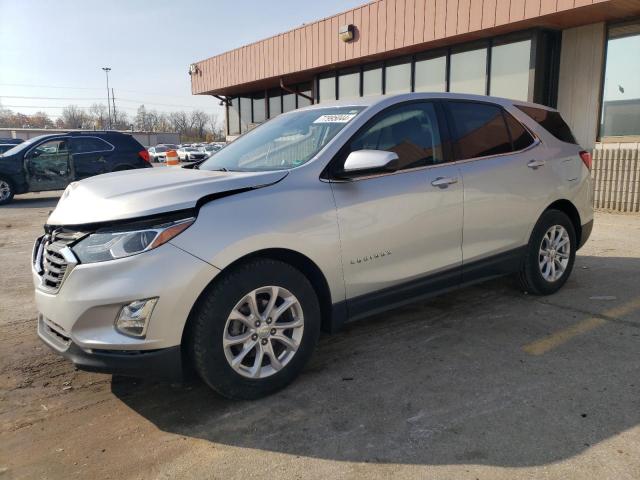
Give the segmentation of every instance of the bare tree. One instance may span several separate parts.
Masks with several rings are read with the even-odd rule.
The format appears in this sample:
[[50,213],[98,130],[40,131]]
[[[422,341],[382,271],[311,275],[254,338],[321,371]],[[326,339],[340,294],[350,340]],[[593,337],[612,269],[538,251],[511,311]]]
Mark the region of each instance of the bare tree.
[[108,118],[107,107],[103,104],[93,103],[89,109],[89,114],[94,124],[94,128],[99,129],[104,129],[108,127]]
[[177,112],[172,112],[169,116],[169,120],[171,124],[172,129],[177,133],[186,134],[188,131],[190,126],[188,117],[185,111],[179,111]]
[[82,110],[78,106],[74,105],[69,105],[63,109],[61,117],[63,120],[65,128],[71,128],[76,129],[87,128],[90,121],[89,116]]
[[190,116],[190,126],[194,131],[195,136],[199,139],[203,139],[205,135],[205,130],[207,125],[209,121],[209,117],[204,111],[200,110],[193,110]]
[[212,136],[212,141],[219,141],[224,140],[224,135],[223,126],[218,115],[213,113],[208,116],[208,128]]

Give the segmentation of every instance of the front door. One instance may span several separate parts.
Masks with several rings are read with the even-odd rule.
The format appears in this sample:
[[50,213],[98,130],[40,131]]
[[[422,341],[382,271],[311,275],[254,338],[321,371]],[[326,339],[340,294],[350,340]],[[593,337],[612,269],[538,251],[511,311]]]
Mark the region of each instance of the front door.
[[64,189],[71,180],[70,157],[68,139],[60,138],[47,141],[31,149],[25,156],[25,165],[28,175],[30,191],[42,191]]
[[348,181],[332,180],[331,184],[336,204],[340,233],[344,276],[350,317],[356,317],[369,311],[386,308],[403,300],[460,282],[463,190],[459,173],[456,166],[446,163],[435,103],[422,101],[392,107],[380,113],[353,138],[337,159],[337,172],[350,152],[358,150],[381,150],[395,152],[399,158],[399,169],[392,173],[357,177]]

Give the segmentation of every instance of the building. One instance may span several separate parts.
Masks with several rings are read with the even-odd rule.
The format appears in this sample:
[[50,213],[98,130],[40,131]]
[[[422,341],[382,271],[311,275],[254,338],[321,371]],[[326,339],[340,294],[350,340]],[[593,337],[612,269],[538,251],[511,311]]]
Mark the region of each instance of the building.
[[[493,95],[545,104],[559,109],[584,147],[596,149],[596,160],[606,157],[600,150],[617,149],[635,162],[632,169],[640,169],[638,154],[640,145],[640,0],[379,0],[192,64],[190,70],[193,93],[214,96],[226,105],[227,136],[233,138],[255,125],[283,112],[318,102],[362,96],[418,91],[447,91]],[[639,207],[638,186],[640,175],[630,173],[619,193],[632,193],[631,197],[614,201]]]
[[[146,147],[154,146],[161,143],[176,144],[181,144],[181,138],[179,133],[167,132],[148,132],[128,130],[123,130],[120,132],[132,135],[136,140]],[[0,128],[0,138],[10,138],[26,140],[38,136],[47,134],[66,133],[70,131],[80,131],[87,132],[87,130],[61,129],[46,129],[24,128]]]

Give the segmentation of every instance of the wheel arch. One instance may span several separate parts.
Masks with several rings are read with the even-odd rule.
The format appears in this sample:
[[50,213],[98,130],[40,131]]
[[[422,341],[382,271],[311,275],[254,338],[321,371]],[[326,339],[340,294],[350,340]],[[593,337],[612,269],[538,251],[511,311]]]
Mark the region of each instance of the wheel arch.
[[566,199],[559,199],[548,205],[542,213],[543,213],[549,210],[559,210],[566,214],[572,222],[576,236],[576,245],[581,245],[582,235],[582,225],[580,215],[577,209],[573,203]]
[[317,294],[321,312],[321,330],[327,332],[332,332],[336,330],[335,321],[335,316],[328,282],[325,276],[317,264],[304,254],[290,249],[282,248],[268,248],[249,253],[237,259],[225,267],[203,290],[192,307],[182,335],[182,345],[188,336],[189,328],[191,321],[191,315],[200,301],[203,295],[209,288],[214,283],[220,280],[229,270],[249,261],[260,258],[266,258],[281,261],[290,265],[299,270],[309,281]]

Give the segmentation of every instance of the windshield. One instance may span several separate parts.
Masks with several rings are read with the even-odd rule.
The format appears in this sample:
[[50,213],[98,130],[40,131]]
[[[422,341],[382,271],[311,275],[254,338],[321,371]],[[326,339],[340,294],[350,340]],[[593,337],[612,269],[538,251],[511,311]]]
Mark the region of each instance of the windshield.
[[155,151],[158,152],[166,152],[168,150],[167,147],[161,146],[157,146],[159,147],[155,147]]
[[281,170],[297,167],[309,161],[348,123],[366,107],[329,107],[291,112],[277,117],[250,131],[225,147],[201,165],[200,169],[209,170],[252,171]]
[[18,153],[23,150],[27,149],[35,143],[44,138],[50,135],[40,135],[42,136],[37,136],[27,140],[13,147],[6,151],[5,151],[3,155],[12,155]]

